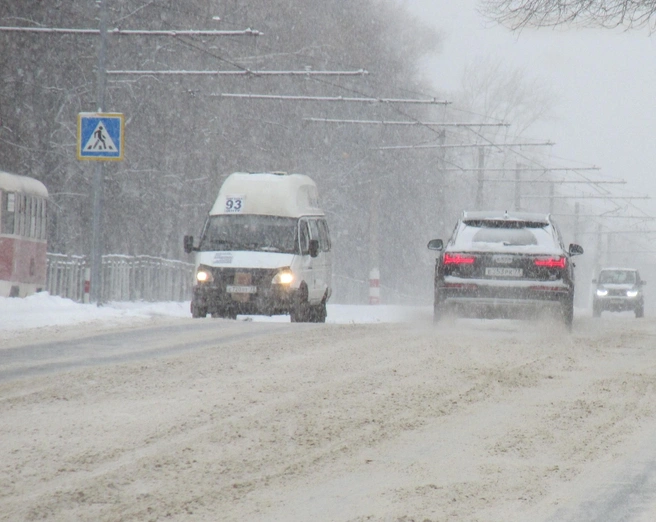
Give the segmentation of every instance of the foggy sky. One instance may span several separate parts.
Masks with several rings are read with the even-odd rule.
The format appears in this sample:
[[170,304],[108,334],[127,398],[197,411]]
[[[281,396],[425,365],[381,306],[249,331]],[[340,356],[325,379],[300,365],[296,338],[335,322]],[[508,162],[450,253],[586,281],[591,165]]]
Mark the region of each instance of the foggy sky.
[[[656,43],[646,30],[628,32],[599,29],[548,28],[524,30],[518,34],[486,21],[476,12],[476,0],[399,0],[426,23],[438,29],[444,38],[442,53],[426,60],[424,72],[433,80],[437,90],[457,91],[464,67],[481,59],[500,60],[512,68],[523,67],[530,77],[537,77],[547,84],[556,97],[552,121],[542,123],[528,131],[531,137],[550,140],[556,143],[551,152],[554,157],[565,158],[561,165],[599,166],[602,170],[590,173],[594,178],[624,179],[627,185],[607,186],[616,195],[649,195],[656,198],[656,154],[654,126],[656,119]],[[613,209],[612,205],[599,202],[584,202],[586,212],[595,213]],[[633,204],[656,217],[656,200],[638,201]],[[633,224],[633,220],[607,220],[603,223],[612,228],[625,228]],[[656,224],[645,223],[647,229],[656,229]],[[628,209],[627,214],[637,214],[635,210]]]

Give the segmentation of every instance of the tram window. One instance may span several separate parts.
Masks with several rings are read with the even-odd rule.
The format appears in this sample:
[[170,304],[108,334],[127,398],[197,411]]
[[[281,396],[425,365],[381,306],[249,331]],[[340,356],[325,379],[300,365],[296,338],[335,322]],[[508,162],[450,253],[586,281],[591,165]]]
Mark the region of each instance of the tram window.
[[33,207],[33,237],[40,239],[40,205],[41,203],[40,198],[36,197],[34,198]]
[[18,235],[24,235],[25,211],[25,196],[18,194],[16,196],[16,218],[17,220],[14,234]]
[[41,219],[40,220],[41,230],[40,234],[40,238],[45,240],[47,236],[47,201],[44,199],[41,200],[40,215]]
[[19,205],[19,216],[20,228],[19,235],[23,236],[27,235],[27,229],[28,231],[27,224],[28,217],[27,210],[27,197],[21,194],[19,197],[20,204]]
[[31,197],[31,210],[30,214],[31,218],[30,231],[30,237],[34,238],[38,238],[37,230],[38,222],[38,218],[37,207],[38,199],[34,197]]
[[23,224],[21,232],[21,235],[25,236],[25,237],[29,236],[30,224],[30,199],[27,195],[22,197],[23,203],[22,211],[23,219]]
[[6,234],[13,234],[15,231],[15,193],[9,193],[5,192],[3,195],[2,210],[2,232]]
[[33,215],[33,198],[29,196],[26,196],[26,218],[25,237],[32,237]]
[[35,198],[36,208],[36,222],[35,237],[38,239],[42,239],[42,208],[43,202],[41,198]]

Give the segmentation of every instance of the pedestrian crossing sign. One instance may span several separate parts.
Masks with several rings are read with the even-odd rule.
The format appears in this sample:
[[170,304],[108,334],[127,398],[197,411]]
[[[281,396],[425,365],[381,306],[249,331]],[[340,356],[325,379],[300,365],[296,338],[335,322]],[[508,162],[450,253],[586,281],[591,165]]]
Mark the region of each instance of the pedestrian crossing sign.
[[123,160],[124,128],[124,115],[120,113],[84,113],[78,113],[77,136],[77,160]]

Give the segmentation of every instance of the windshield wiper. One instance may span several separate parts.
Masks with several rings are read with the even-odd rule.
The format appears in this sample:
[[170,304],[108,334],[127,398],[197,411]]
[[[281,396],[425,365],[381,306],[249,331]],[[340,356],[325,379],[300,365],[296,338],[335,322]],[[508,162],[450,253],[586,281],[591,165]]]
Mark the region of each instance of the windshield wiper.
[[213,239],[205,241],[201,244],[201,249],[206,249],[212,247],[216,247],[224,245],[231,247],[234,249],[243,249],[244,245],[232,240],[228,239]]

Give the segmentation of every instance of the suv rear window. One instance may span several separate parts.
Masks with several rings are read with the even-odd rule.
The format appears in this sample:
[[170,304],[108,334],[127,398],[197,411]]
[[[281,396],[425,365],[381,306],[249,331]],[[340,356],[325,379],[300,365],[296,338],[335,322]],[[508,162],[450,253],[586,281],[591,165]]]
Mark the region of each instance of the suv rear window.
[[537,237],[528,229],[522,228],[481,228],[473,235],[472,242],[501,243],[508,245],[538,245]]
[[505,220],[473,220],[462,220],[451,242],[455,248],[466,250],[486,250],[506,247],[515,251],[525,251],[530,254],[538,252],[548,254],[560,255],[561,249],[553,227],[548,223],[537,221]]

